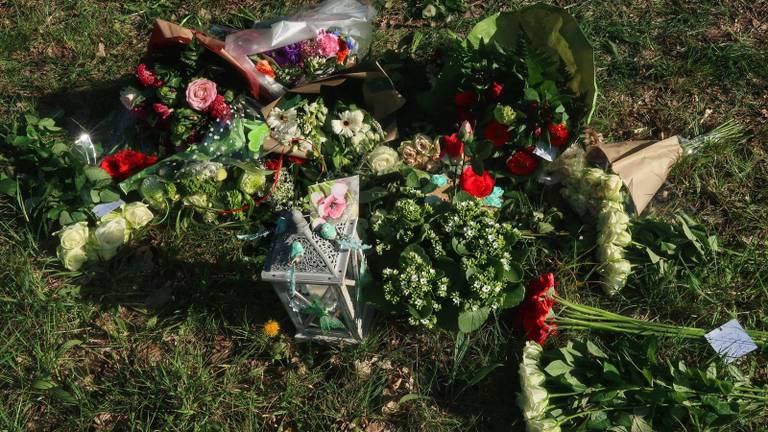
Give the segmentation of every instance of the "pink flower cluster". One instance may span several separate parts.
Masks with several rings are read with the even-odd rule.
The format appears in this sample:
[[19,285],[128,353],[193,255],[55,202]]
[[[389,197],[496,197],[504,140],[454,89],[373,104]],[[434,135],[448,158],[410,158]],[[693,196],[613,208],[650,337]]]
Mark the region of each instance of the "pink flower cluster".
[[311,200],[318,212],[318,218],[313,221],[313,226],[318,226],[326,222],[327,219],[337,219],[341,217],[347,207],[346,195],[348,191],[348,185],[344,183],[335,183],[331,189],[331,194],[327,196],[320,192],[315,192],[311,194]]

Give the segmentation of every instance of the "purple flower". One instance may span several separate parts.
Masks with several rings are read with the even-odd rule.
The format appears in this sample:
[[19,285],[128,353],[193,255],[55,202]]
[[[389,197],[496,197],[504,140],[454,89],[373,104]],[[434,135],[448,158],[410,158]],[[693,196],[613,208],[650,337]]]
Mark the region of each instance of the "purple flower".
[[300,43],[294,43],[265,53],[272,58],[280,67],[291,66],[297,65],[301,62]]

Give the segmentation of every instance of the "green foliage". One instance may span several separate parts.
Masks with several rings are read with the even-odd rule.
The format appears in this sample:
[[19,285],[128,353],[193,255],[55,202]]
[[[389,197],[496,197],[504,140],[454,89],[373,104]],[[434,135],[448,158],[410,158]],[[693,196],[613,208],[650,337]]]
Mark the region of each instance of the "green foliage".
[[51,118],[38,118],[28,114],[23,125],[14,125],[11,132],[2,137],[3,142],[0,177],[0,192],[13,198],[19,210],[28,222],[33,223],[38,233],[50,234],[56,227],[87,220],[92,206],[104,202],[111,202],[121,197],[112,187],[112,178],[100,167],[87,165],[86,158],[94,156],[82,153],[65,139],[62,131]]
[[673,430],[681,427],[701,430],[712,427],[723,427],[734,423],[748,411],[750,400],[755,394],[744,393],[744,385],[727,374],[719,373],[714,363],[705,369],[687,366],[684,362],[660,358],[657,353],[657,342],[651,338],[639,345],[631,342],[613,344],[608,354],[590,342],[569,341],[565,347],[546,351],[541,366],[547,375],[545,386],[549,393],[559,394],[563,393],[574,394],[571,400],[578,401],[575,405],[559,397],[553,398],[552,414],[561,419],[568,419],[563,424],[564,429],[575,430],[581,428],[607,430],[636,430],[637,424],[645,424],[645,430]]

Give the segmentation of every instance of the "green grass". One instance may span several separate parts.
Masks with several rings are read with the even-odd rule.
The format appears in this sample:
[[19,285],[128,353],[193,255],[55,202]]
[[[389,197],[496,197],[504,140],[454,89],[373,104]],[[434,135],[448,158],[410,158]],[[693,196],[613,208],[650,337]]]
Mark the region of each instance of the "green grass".
[[[39,244],[4,206],[0,236],[0,430],[345,430],[457,430],[523,430],[513,406],[519,340],[509,328],[509,317],[500,318],[472,336],[466,356],[457,359],[454,336],[445,332],[424,332],[384,318],[378,321],[372,337],[360,346],[341,348],[294,344],[288,320],[270,289],[254,280],[260,269],[255,246],[235,241],[233,230],[198,228],[183,235],[156,229],[94,277],[74,279],[59,268],[48,243]],[[733,0],[723,2],[611,1],[567,3],[596,48],[600,94],[594,123],[613,140],[697,134],[733,117],[749,129],[749,139],[743,143],[722,143],[679,163],[652,212],[665,218],[679,209],[695,216],[720,238],[726,250],[710,263],[649,285],[633,283],[617,298],[608,300],[570,275],[578,265],[570,257],[549,264],[561,275],[561,289],[571,297],[630,314],[709,328],[735,317],[751,328],[768,329],[768,188],[768,50],[768,4]],[[87,130],[103,130],[102,113],[115,106],[118,84],[127,79],[142,53],[153,19],[160,17],[203,28],[212,23],[241,25],[250,19],[281,14],[308,2],[184,1],[39,1],[2,2],[0,11],[0,126],[8,127],[14,118],[29,111],[61,112],[63,119],[74,119]],[[519,2],[475,2],[468,15],[429,23],[404,2],[391,1],[377,21],[376,52],[397,46],[400,39],[418,28],[431,46],[444,39],[444,28],[461,33],[487,12],[518,7]],[[663,351],[701,362],[714,358],[706,346],[680,345],[668,341]],[[737,364],[759,384],[768,382],[764,355],[752,355]],[[272,317],[285,327],[281,337],[271,341],[260,334],[261,324]],[[482,366],[505,364],[476,386],[465,386]],[[765,419],[745,419],[742,430],[762,430]],[[77,122],[66,122],[70,131],[80,131]],[[612,337],[601,339],[609,348]]]

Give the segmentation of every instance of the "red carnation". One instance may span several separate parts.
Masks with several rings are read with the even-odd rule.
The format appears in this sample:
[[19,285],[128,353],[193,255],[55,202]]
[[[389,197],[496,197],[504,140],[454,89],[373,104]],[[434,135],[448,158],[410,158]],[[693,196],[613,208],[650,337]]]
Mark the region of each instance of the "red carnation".
[[482,175],[478,175],[471,166],[465,168],[461,175],[460,180],[462,189],[471,195],[480,198],[490,195],[493,190],[495,183],[488,170],[485,170]]
[[295,156],[289,156],[288,155],[287,160],[296,165],[302,166],[306,164],[308,160],[308,159]]
[[566,143],[569,137],[569,133],[565,124],[561,123],[559,124],[549,124],[546,129],[549,131],[550,141],[551,144],[558,147]]
[[153,106],[154,111],[164,120],[168,118],[171,114],[173,111],[173,109],[171,109],[165,105],[160,103],[154,103]]
[[100,162],[99,166],[109,174],[114,180],[121,181],[129,177],[133,174],[157,162],[157,157],[153,155],[148,155],[132,150],[122,150],[114,154],[107,156]]
[[278,160],[276,159],[269,159],[264,162],[264,165],[267,170],[276,171],[280,165]]
[[556,285],[553,273],[547,273],[536,280],[532,281],[526,291],[526,295],[523,301],[516,309],[515,319],[517,327],[521,328],[525,333],[527,340],[535,341],[541,345],[545,343],[549,335],[555,334],[557,330],[557,326],[550,314],[555,303],[555,297],[557,293],[554,286]]
[[446,156],[446,155],[451,158],[462,158],[464,151],[464,144],[458,136],[458,133],[452,133],[454,134],[442,136],[441,157]]
[[484,137],[489,140],[493,143],[494,147],[498,148],[501,147],[508,142],[511,138],[511,134],[509,131],[507,126],[493,120],[485,127],[484,132]]
[[537,158],[528,150],[518,149],[507,159],[506,164],[507,171],[514,175],[523,176],[527,176],[534,172],[537,168],[539,163]]
[[457,108],[466,110],[472,107],[477,101],[477,95],[472,89],[467,91],[457,93],[454,97],[454,103]]
[[492,101],[498,101],[503,91],[503,85],[498,83],[494,81],[487,89],[487,98]]
[[231,117],[231,110],[229,106],[225,101],[224,97],[220,95],[217,95],[213,102],[209,105],[208,110],[208,114],[215,119],[225,121],[229,120]]
[[136,71],[136,75],[138,80],[143,86],[148,87],[159,87],[163,85],[163,83],[154,73],[149,70],[145,64],[142,63],[137,66]]

